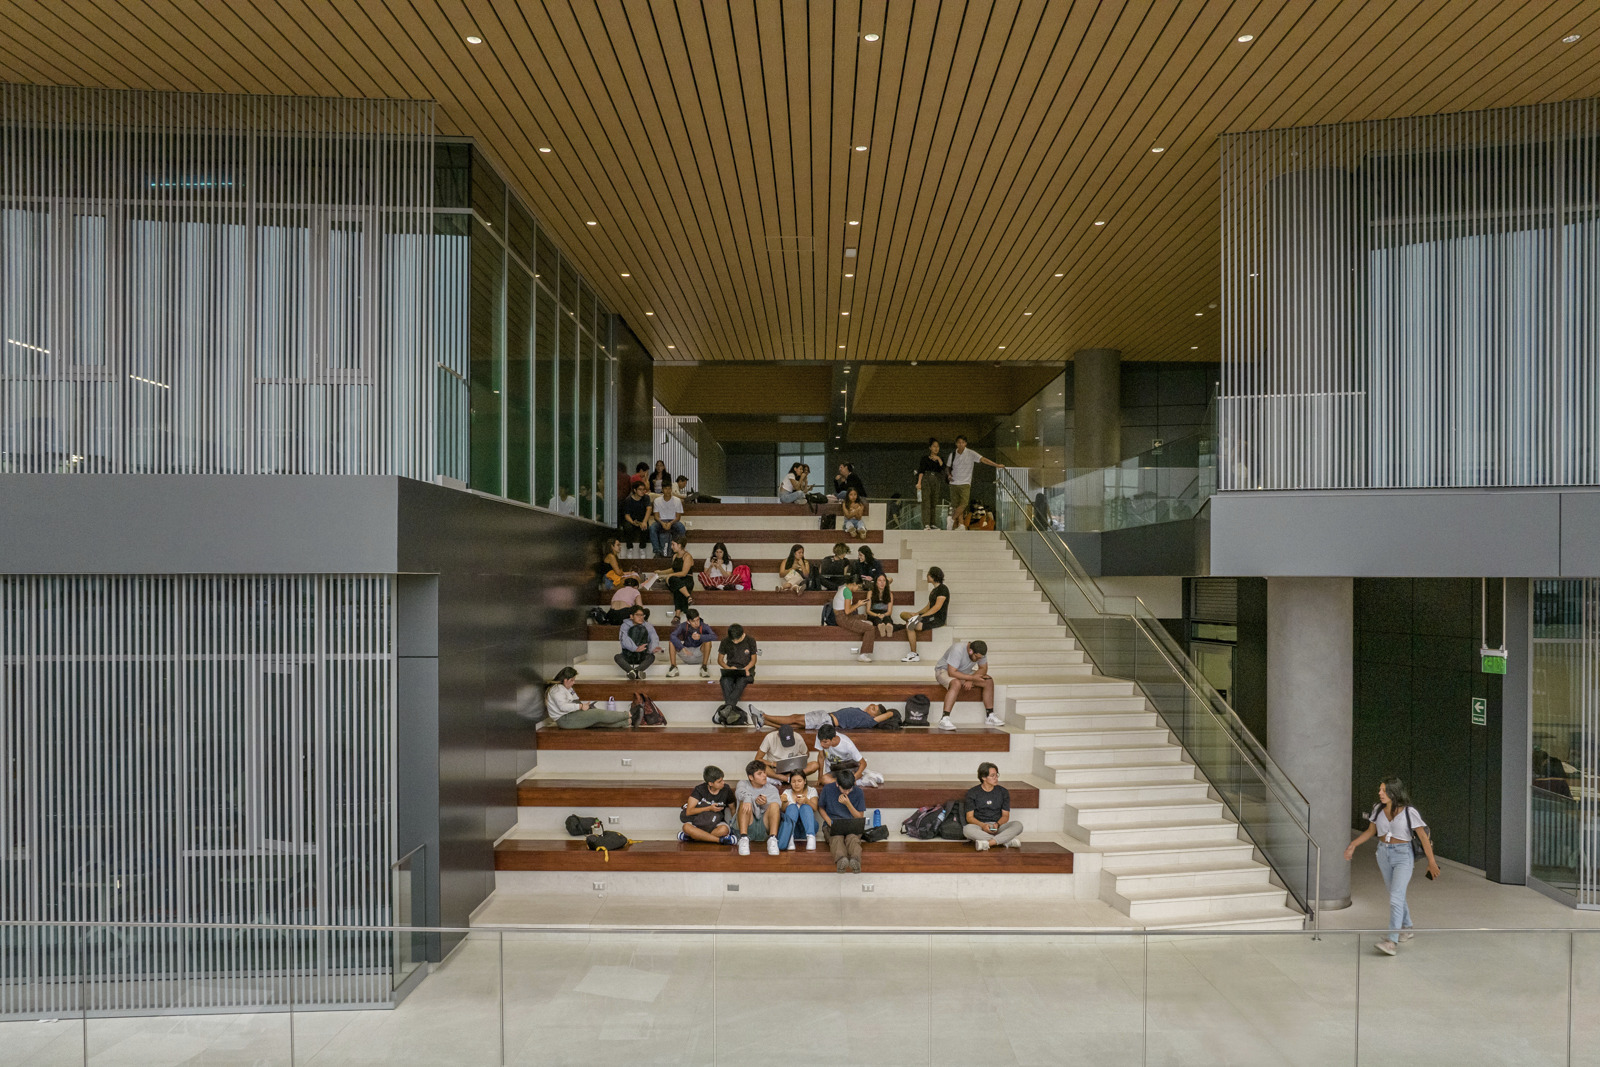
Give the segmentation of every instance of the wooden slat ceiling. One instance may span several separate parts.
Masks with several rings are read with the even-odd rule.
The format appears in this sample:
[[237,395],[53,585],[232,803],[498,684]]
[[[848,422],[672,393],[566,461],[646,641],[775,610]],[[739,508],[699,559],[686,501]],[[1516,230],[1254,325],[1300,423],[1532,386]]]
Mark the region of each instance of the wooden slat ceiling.
[[433,98],[440,102],[440,131],[478,138],[610,304],[626,316],[656,359],[1058,360],[1083,347],[1119,347],[1130,360],[1217,357],[1218,134],[1229,131],[1489,108],[1600,95],[1600,5],[1590,0],[1192,0],[1121,4],[1088,0],[519,0],[0,0],[0,78],[11,81],[199,91]]

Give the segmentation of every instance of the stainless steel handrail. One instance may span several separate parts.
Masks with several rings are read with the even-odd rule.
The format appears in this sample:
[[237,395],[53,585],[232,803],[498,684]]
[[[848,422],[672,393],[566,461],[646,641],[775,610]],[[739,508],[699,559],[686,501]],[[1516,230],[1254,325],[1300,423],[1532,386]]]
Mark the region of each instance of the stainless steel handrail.
[[[1321,850],[1309,828],[1309,819],[1302,821],[1296,808],[1281,793],[1261,761],[1272,762],[1262,751],[1259,758],[1243,745],[1239,735],[1249,736],[1248,731],[1231,707],[1199,673],[1197,666],[1177,649],[1181,664],[1155,635],[1152,627],[1136,614],[1126,614],[1107,610],[1105,595],[1059,536],[1040,538],[1096,614],[1104,618],[1125,619],[1136,625],[1184,684],[1214,718],[1234,749],[1248,764],[1306,838],[1313,852],[1316,883],[1307,886],[1305,903],[1315,928],[1319,928],[1320,857]],[[996,484],[1010,496],[1013,506],[1020,510],[1031,503],[1007,470],[1001,469],[996,476]],[[1272,763],[1272,767],[1309,812],[1309,802],[1282,770]],[[1156,618],[1138,596],[1130,597],[1151,619]],[[1052,530],[1034,528],[1039,534],[1055,534]],[[1248,836],[1250,832],[1241,817],[1240,826]],[[1218,712],[1219,705],[1228,712],[1226,717]]]

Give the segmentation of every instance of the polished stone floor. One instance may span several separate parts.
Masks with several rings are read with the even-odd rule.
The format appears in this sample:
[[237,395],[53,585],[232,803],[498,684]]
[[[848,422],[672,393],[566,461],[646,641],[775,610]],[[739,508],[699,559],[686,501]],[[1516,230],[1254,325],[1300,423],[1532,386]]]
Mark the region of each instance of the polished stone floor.
[[[566,900],[499,902],[501,922],[536,921],[600,925],[559,931],[487,930],[474,933],[395,1010],[89,1020],[0,1024],[0,1065],[433,1065],[742,1064],[786,1050],[832,1065],[1294,1064],[1434,1062],[1451,1065],[1600,1063],[1600,915],[1576,912],[1525,888],[1494,885],[1465,869],[1447,866],[1441,882],[1417,885],[1411,897],[1420,934],[1393,959],[1376,953],[1374,935],[1346,932],[1381,925],[1387,909],[1370,854],[1354,867],[1354,907],[1325,915],[1323,934],[1149,934],[1107,922],[1091,901],[716,901]],[[604,929],[654,922],[700,925],[699,932]],[[981,933],[984,927],[1077,928],[1077,933]],[[1548,929],[1529,933],[1427,931],[1485,927]],[[760,931],[774,910],[797,932]],[[874,933],[875,924],[924,932]],[[1594,930],[1576,936],[1549,927]]]

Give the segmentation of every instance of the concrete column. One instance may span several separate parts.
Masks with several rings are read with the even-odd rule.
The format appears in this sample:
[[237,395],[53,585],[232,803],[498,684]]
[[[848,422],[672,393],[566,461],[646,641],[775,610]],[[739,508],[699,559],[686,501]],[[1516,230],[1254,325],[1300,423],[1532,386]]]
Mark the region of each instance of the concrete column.
[[1324,908],[1340,908],[1350,904],[1350,866],[1342,855],[1351,838],[1353,705],[1353,583],[1351,578],[1270,577],[1267,581],[1267,747],[1271,756],[1306,797],[1310,807],[1310,829],[1321,850],[1321,884],[1317,896]]
[[1074,466],[1080,468],[1099,468],[1113,465],[1121,461],[1120,412],[1120,351],[1111,349],[1087,349],[1074,353]]

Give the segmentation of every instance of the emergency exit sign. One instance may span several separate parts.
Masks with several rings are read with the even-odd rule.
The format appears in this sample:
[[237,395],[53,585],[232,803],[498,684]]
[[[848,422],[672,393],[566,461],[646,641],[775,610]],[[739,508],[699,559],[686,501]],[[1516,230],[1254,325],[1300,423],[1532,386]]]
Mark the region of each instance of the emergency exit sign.
[[1477,726],[1485,726],[1487,717],[1486,698],[1471,698],[1471,724]]

